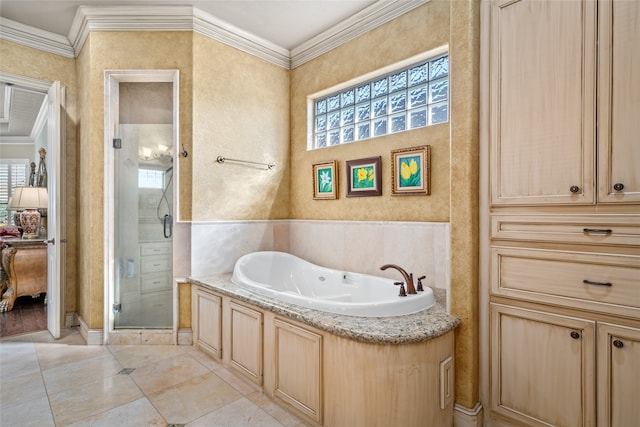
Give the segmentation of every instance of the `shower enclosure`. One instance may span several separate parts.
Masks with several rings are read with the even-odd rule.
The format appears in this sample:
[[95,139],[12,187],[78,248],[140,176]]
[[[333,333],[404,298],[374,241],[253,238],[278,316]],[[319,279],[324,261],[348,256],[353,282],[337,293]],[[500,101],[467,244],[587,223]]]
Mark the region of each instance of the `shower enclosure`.
[[118,120],[114,127],[113,149],[113,265],[113,329],[166,329],[173,327],[173,289],[174,157],[175,150],[173,112],[173,84],[169,82],[120,82],[118,90]]

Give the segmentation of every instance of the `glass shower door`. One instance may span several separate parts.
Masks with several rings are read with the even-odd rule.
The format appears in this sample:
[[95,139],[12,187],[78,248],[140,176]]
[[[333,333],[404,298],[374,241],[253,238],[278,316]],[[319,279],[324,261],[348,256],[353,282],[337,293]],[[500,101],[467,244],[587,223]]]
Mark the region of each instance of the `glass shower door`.
[[[173,232],[173,125],[169,123],[127,123],[131,117],[136,118],[144,117],[144,114],[129,114],[124,118],[122,105],[120,111],[120,121],[116,133],[115,153],[115,182],[114,186],[115,224],[114,249],[115,269],[114,328],[171,328],[173,324],[173,258],[172,254]],[[139,90],[131,90],[135,95],[139,99]],[[121,103],[128,98],[123,96],[121,88]],[[129,85],[139,85],[142,83],[129,83]]]

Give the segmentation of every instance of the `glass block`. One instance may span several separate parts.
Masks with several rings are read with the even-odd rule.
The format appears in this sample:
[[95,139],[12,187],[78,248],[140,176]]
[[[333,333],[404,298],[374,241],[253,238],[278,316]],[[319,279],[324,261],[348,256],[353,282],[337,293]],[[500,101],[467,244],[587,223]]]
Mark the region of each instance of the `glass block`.
[[342,142],[344,143],[353,142],[355,139],[355,131],[353,126],[350,126],[342,129]]
[[405,91],[397,93],[390,95],[390,112],[393,113],[406,110],[407,100],[407,95]]
[[430,62],[430,80],[436,79],[448,75],[448,56],[445,56]]
[[370,136],[370,123],[368,122],[364,122],[366,123],[361,123],[357,125],[357,134],[358,140],[368,139]]
[[385,116],[384,118],[376,120],[373,123],[373,136],[377,136],[386,135],[387,133],[387,119]]
[[409,113],[410,117],[410,129],[413,129],[426,126],[427,124],[427,113],[426,108],[424,109],[414,110]]
[[371,94],[370,84],[366,84],[366,85],[361,86],[356,89],[356,101],[357,103],[371,99],[370,98],[370,92]]
[[326,115],[319,115],[321,116],[316,116],[316,132],[322,131],[326,130],[327,123],[327,119]]
[[448,118],[448,104],[446,103],[442,103],[429,106],[429,111],[430,123],[431,125],[441,123],[447,122]]
[[375,81],[372,84],[372,98],[379,97],[377,96],[385,95],[387,92],[388,86],[387,79],[385,76],[385,78]]
[[443,79],[435,82],[430,83],[430,99],[429,103],[434,103],[448,99],[448,79]]
[[404,71],[390,75],[389,80],[389,92],[394,92],[406,88],[407,84],[407,72],[405,69]]
[[346,108],[342,110],[342,125],[353,124],[355,119],[355,112],[354,107],[349,107],[351,108]]
[[338,111],[336,112],[330,113],[328,116],[328,129],[331,129],[336,128],[340,126],[340,112]]
[[380,98],[376,100],[373,101],[373,117],[378,117],[382,116],[387,115],[387,99],[386,97],[384,98]]
[[338,130],[333,130],[328,133],[328,143],[330,146],[339,145],[340,143],[340,131]]
[[416,87],[409,90],[409,108],[413,108],[419,106],[426,105],[427,101],[427,85]]
[[393,116],[391,116],[391,128],[390,132],[393,133],[402,131],[406,130],[406,115],[405,113],[401,113]]
[[366,103],[357,105],[356,108],[356,121],[359,122],[370,119],[370,114],[371,110],[370,103]]
[[347,90],[341,94],[341,103],[342,107],[353,105],[355,101],[355,91],[354,89],[350,89],[348,90]]
[[316,142],[315,147],[318,148],[323,148],[327,146],[327,138],[326,133],[321,133],[316,135]]
[[327,111],[329,112],[334,111],[340,108],[340,94],[336,94],[327,98]]
[[324,114],[326,113],[327,101],[326,99],[321,99],[323,100],[316,101],[316,114]]
[[408,80],[409,87],[424,83],[428,80],[428,63],[424,63],[419,65],[418,65],[409,69],[409,82]]

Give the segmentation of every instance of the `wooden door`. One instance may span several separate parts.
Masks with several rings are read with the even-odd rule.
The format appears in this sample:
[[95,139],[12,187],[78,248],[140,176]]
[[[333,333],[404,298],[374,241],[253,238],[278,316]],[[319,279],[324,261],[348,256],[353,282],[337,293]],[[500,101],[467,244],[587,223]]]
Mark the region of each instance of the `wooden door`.
[[587,204],[595,203],[595,139],[596,1],[583,1],[500,0],[491,4],[490,54],[490,139],[491,201],[493,205]]
[[609,427],[637,425],[640,419],[640,407],[638,400],[640,393],[640,329],[626,327],[604,323],[599,323],[598,328],[598,427]]
[[595,363],[594,322],[576,318],[551,314],[540,311],[491,304],[491,409],[497,414],[534,426],[547,426],[582,427],[595,425]]
[[599,203],[619,203],[640,202],[640,77],[640,10],[640,2],[616,0],[600,2],[598,14],[599,27],[598,110],[599,119],[598,148],[598,175]]

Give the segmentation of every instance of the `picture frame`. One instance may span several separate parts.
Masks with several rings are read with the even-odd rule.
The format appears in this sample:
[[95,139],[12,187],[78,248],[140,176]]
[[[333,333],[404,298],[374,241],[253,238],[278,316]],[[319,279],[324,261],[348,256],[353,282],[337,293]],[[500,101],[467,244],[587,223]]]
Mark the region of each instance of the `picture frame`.
[[392,195],[430,195],[430,145],[420,146],[395,150],[391,151],[392,187]]
[[325,162],[312,165],[313,179],[313,200],[330,200],[338,198],[337,190],[338,188],[338,164],[337,160]]
[[347,183],[347,197],[357,197],[378,196],[382,196],[382,179],[381,156],[346,161]]

